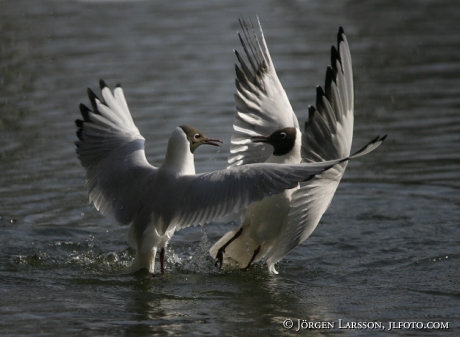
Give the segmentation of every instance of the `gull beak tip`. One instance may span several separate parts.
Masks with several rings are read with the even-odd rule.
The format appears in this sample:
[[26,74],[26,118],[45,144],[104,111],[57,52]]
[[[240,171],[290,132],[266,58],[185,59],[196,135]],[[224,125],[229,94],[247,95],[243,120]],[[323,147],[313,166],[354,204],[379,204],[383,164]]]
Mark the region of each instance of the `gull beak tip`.
[[223,142],[219,139],[212,138],[208,138],[205,142],[205,144],[210,145],[216,146],[220,147]]
[[249,138],[252,140],[250,141],[255,142],[267,142],[268,137],[264,136],[253,136]]

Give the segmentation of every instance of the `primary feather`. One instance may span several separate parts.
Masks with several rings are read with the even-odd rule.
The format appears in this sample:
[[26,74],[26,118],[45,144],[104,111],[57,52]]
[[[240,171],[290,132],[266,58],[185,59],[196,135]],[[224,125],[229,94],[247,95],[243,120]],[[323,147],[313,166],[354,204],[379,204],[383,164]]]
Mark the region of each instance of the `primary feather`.
[[[234,122],[234,130],[228,163],[232,167],[257,162],[267,162],[286,164],[305,162],[321,162],[349,156],[352,145],[354,110],[353,76],[350,50],[343,28],[339,29],[337,47],[331,48],[331,63],[326,72],[325,89],[317,87],[316,107],[309,107],[309,114],[302,131],[285,92],[278,78],[259,21],[260,39],[244,20],[240,22],[243,36],[238,33],[250,67],[246,63],[239,53],[235,51],[239,63],[236,67],[236,89],[235,100],[237,112]],[[329,170],[321,173],[299,187],[294,188],[251,205],[244,214],[241,226],[227,233],[210,250],[210,254],[225,263],[245,268],[262,259],[266,260],[270,272],[277,273],[274,265],[300,243],[307,239],[314,230],[330,203],[346,168],[347,162],[342,162]],[[253,143],[250,137],[267,135],[287,127],[296,128],[298,137],[291,151],[283,156],[276,156],[269,144]],[[372,151],[379,146],[385,137],[377,137],[350,158],[359,157]]]

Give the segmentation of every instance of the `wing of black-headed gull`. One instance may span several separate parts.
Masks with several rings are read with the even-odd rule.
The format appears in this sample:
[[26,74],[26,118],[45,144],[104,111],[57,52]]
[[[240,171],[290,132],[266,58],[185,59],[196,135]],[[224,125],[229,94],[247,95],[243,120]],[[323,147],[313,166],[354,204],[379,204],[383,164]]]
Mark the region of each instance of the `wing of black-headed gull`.
[[144,141],[133,121],[120,85],[112,92],[101,79],[100,85],[102,94],[101,100],[88,88],[88,95],[92,106],[92,110],[81,103],[80,108],[83,119],[76,121],[78,141],[76,142],[78,158],[86,171],[87,185],[90,200],[103,215],[109,215],[122,225],[130,225],[128,242],[136,249],[136,257],[126,272],[134,272],[145,267],[149,272],[154,273],[156,251],[160,249],[161,272],[164,272],[164,254],[166,245],[176,230],[188,226],[202,225],[211,221],[239,212],[254,202],[297,186],[299,182],[306,181],[348,158],[321,163],[284,165],[276,164],[254,164],[200,174],[195,173],[194,152],[201,144],[219,145],[220,140],[207,137],[193,126],[181,126],[174,129],[169,139],[164,162],[158,167],[150,165],[145,157]]
[[[238,165],[264,158],[253,154],[259,150],[249,142],[271,146],[271,151],[265,162],[289,164],[303,162],[321,162],[349,156],[353,137],[354,99],[351,56],[347,40],[342,27],[338,33],[338,47],[332,47],[331,56],[331,63],[326,72],[325,90],[317,88],[316,107],[309,107],[309,115],[302,132],[299,129],[297,120],[277,76],[259,23],[262,44],[260,44],[256,33],[251,34],[246,23],[240,21],[245,39],[239,36],[252,70],[246,66],[241,56],[236,52],[240,67],[237,66],[237,91],[235,98],[238,112],[234,123],[235,135],[232,139],[232,145],[229,161],[229,165]],[[241,226],[227,233],[210,250],[210,254],[218,259],[216,265],[226,263],[248,268],[251,264],[264,258],[271,273],[276,273],[275,264],[313,232],[325,211],[329,206],[345,170],[347,162],[343,162],[329,170],[319,174],[299,187],[265,199],[250,206],[243,217]],[[381,144],[386,137],[377,137],[349,158],[355,158],[371,152]],[[252,129],[263,129],[265,136],[248,132]]]
[[244,164],[265,162],[272,155],[272,149],[268,145],[260,143],[252,143],[249,137],[270,135],[273,131],[287,127],[294,127],[299,128],[297,118],[292,108],[285,91],[278,78],[259,22],[261,36],[260,40],[254,32],[250,30],[245,22],[240,20],[240,24],[242,28],[242,33],[238,33],[242,45],[248,59],[249,67],[237,50],[234,51],[240,64],[235,66],[236,72],[236,83],[237,91],[234,96],[237,110],[237,114],[234,121],[234,132],[231,139],[231,146],[229,160],[231,167]]

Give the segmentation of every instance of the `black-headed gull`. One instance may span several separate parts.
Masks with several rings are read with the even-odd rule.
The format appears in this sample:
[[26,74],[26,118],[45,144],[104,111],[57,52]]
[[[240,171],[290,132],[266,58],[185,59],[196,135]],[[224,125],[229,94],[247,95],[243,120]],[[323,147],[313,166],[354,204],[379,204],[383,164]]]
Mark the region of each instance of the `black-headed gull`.
[[325,163],[287,165],[275,164],[259,164],[247,165],[195,175],[194,152],[201,144],[219,145],[220,140],[209,138],[192,126],[181,126],[174,129],[169,139],[163,163],[158,167],[150,165],[145,157],[144,140],[134,123],[127,105],[121,86],[117,85],[113,93],[101,79],[100,85],[103,99],[99,99],[89,88],[88,94],[92,107],[92,111],[81,103],[80,109],[83,120],[76,120],[78,141],[76,142],[78,158],[85,169],[90,200],[103,215],[111,215],[120,225],[130,225],[128,240],[131,246],[136,249],[136,255],[132,264],[126,272],[131,273],[143,268],[154,274],[156,252],[160,249],[161,272],[164,272],[164,261],[165,247],[175,231],[184,227],[200,225],[235,214],[248,207],[251,203],[293,187],[321,172],[346,159],[336,160]]
[[[338,48],[332,47],[331,56],[331,63],[326,72],[325,90],[318,86],[317,90],[316,107],[309,106],[309,115],[301,132],[298,121],[285,92],[278,78],[267,47],[260,22],[259,25],[261,40],[252,27],[252,33],[245,22],[240,22],[244,35],[238,34],[249,63],[247,65],[240,54],[234,50],[240,65],[236,65],[236,84],[237,90],[235,97],[237,112],[234,122],[234,131],[229,158],[230,168],[257,162],[288,164],[304,162],[319,162],[349,156],[352,142],[354,105],[353,80],[351,57],[346,37],[341,27],[338,33]],[[309,237],[314,230],[330,203],[346,168],[347,162],[343,162],[318,175],[298,188],[294,188],[252,204],[245,212],[240,226],[230,231],[211,247],[210,254],[217,259],[216,266],[224,263],[246,269],[253,263],[265,259],[270,273],[278,274],[274,265],[294,248]],[[372,151],[382,143],[386,136],[376,138],[349,158],[359,157]]]

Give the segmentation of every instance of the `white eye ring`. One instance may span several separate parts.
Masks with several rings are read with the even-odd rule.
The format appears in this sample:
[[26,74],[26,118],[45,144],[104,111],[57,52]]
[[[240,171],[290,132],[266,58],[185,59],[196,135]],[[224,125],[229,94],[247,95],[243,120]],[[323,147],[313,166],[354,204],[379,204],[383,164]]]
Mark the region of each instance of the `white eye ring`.
[[200,138],[200,134],[198,133],[197,132],[194,136],[194,139],[196,139]]
[[285,139],[287,135],[285,132],[281,132],[280,135],[281,139]]

